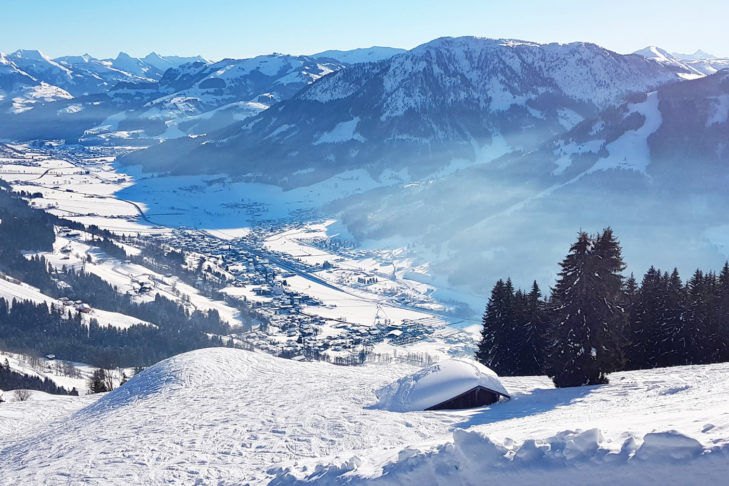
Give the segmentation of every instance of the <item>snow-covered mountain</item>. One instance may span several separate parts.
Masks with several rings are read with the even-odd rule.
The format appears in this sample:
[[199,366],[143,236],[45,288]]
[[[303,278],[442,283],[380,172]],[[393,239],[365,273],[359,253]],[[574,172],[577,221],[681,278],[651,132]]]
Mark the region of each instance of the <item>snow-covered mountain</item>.
[[[288,98],[316,79],[344,66],[339,62],[302,56],[272,55],[240,60],[227,59],[212,64],[199,57],[158,56],[154,52],[143,59],[133,58],[124,53],[111,60],[101,60],[88,56],[68,56],[52,60],[40,53],[23,51],[2,58],[3,71],[0,88],[8,92],[4,96],[7,114],[24,114],[20,117],[0,117],[0,123],[9,138],[59,138],[106,142],[109,138],[135,138],[148,139],[152,137],[170,138],[181,137],[189,133],[205,133],[254,115],[280,100]],[[18,67],[19,61],[26,70]]]
[[108,92],[113,104],[120,107],[113,116],[88,130],[84,140],[105,140],[116,137],[127,138],[130,131],[140,138],[156,137],[164,139],[177,138],[214,131],[259,113],[278,101],[289,98],[308,84],[323,76],[343,67],[340,63],[329,60],[318,60],[309,57],[272,54],[249,59],[227,59],[214,63],[195,61],[168,69],[158,82],[150,83],[120,83]]
[[332,59],[344,64],[354,64],[368,62],[376,62],[388,59],[396,55],[406,52],[406,50],[397,48],[377,46],[367,48],[361,48],[350,50],[329,50],[314,54],[310,56],[319,59]]
[[164,56],[160,55],[155,52],[153,52],[140,59],[145,63],[156,68],[163,73],[169,69],[176,68],[184,64],[198,62],[207,63],[207,60],[200,56],[190,56],[186,57],[182,56]]
[[[72,98],[71,94],[60,88],[40,80],[17,67],[17,52],[12,55],[5,55],[0,52],[0,121],[11,116],[30,110],[38,104],[48,103],[60,100],[67,100]],[[46,64],[47,70],[59,75],[64,72],[61,68],[48,60],[44,57],[40,57],[42,64]]]
[[135,58],[124,52],[120,52],[116,58],[107,60],[111,66],[119,70],[131,74],[140,78],[152,80],[160,78],[164,72],[163,70],[138,58]]
[[[387,169],[398,171],[406,169],[417,178],[440,170],[456,158],[473,160],[484,148],[502,152],[510,146],[526,150],[619,102],[631,92],[640,92],[683,79],[690,72],[637,56],[623,56],[591,44],[539,44],[519,41],[470,38],[442,38],[381,62],[354,65],[319,80],[293,97],[243,124],[219,135],[225,142],[209,143],[215,139],[200,139],[190,155],[190,143],[165,144],[139,156],[138,162],[148,155],[149,168],[183,172],[191,169],[256,174],[262,166],[268,167],[262,178],[277,181],[287,178],[287,184],[308,183],[351,168],[366,168],[376,175]],[[198,163],[203,157],[208,162],[203,166]],[[293,177],[297,170],[305,175]]]
[[702,75],[709,75],[714,73],[723,69],[729,68],[729,59],[725,59],[719,58],[699,50],[692,54],[684,54],[670,53],[665,50],[655,46],[650,46],[633,53],[641,56],[669,66],[674,66],[678,71],[692,73],[688,75],[684,74],[687,79],[693,79]]

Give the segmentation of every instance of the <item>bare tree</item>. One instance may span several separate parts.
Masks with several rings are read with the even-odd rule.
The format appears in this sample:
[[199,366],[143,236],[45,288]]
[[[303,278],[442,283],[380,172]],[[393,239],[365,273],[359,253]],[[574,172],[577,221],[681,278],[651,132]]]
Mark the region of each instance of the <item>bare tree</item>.
[[115,389],[114,383],[115,381],[114,372],[110,370],[106,374],[104,381],[105,386],[107,390],[107,391],[111,391]]
[[15,390],[14,395],[15,399],[20,402],[29,401],[31,396],[31,394],[29,390]]

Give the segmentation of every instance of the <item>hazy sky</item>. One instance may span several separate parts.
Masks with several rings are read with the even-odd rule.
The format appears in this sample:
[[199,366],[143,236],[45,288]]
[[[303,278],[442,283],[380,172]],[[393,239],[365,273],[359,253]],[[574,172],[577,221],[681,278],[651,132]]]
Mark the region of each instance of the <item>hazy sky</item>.
[[137,57],[153,51],[163,54],[202,55],[210,59],[229,57],[247,57],[274,52],[308,54],[328,49],[347,49],[377,45],[410,48],[441,36],[475,35],[484,37],[513,38],[543,42],[589,41],[620,52],[630,52],[649,45],[658,45],[672,51],[691,52],[700,48],[716,55],[729,57],[729,34],[726,27],[729,16],[729,3],[725,0],[614,0],[605,2],[590,0],[440,0],[359,0],[268,0],[262,1],[228,0],[2,0],[0,36],[0,52],[10,52],[19,48],[38,49],[52,56],[88,53],[97,57],[110,57],[122,50]]

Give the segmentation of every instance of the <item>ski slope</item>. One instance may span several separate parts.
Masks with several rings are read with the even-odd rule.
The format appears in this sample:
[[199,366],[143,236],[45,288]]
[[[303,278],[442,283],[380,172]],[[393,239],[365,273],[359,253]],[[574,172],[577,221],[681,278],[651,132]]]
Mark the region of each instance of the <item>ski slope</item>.
[[727,364],[660,369],[611,375],[611,385],[555,390],[544,376],[501,379],[513,400],[474,410],[400,413],[376,409],[376,390],[417,370],[405,365],[350,367],[285,360],[249,351],[215,348],[183,354],[164,361],[139,374],[122,387],[97,399],[90,397],[64,398],[53,411],[46,402],[25,402],[0,405],[0,475],[7,484],[357,484],[483,484],[484,478],[508,480],[512,484],[719,484],[729,475],[729,424]]

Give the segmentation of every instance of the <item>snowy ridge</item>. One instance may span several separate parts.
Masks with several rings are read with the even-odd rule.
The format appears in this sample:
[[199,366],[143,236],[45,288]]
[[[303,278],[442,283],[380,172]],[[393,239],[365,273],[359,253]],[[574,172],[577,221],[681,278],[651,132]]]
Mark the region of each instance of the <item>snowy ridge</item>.
[[[474,99],[483,107],[506,102],[498,99],[506,95],[511,103],[523,103],[554,83],[568,96],[580,100],[592,100],[602,108],[622,95],[632,91],[642,91],[677,78],[676,72],[662,71],[631,56],[622,56],[589,43],[555,44],[542,44],[520,41],[461,37],[438,39],[420,46],[405,54],[391,58],[383,76],[382,85],[389,104],[384,117],[393,116],[407,109],[415,109],[437,101],[423,92],[417,97],[413,97],[413,75],[432,71],[441,85],[456,87],[460,85],[455,77],[464,77],[469,84],[442,94],[451,102],[460,99]],[[347,88],[343,78],[349,78],[345,72],[314,86],[301,95],[302,98],[323,102],[348,96],[354,87]],[[361,67],[357,74],[366,78],[366,71],[374,68]],[[528,74],[534,76],[527,85],[522,78]],[[334,93],[327,97],[326,91]]]
[[334,59],[342,63],[349,64],[355,64],[369,62],[376,62],[388,59],[396,55],[406,52],[406,50],[397,48],[374,46],[369,48],[360,48],[346,51],[338,50],[329,50],[314,54],[310,57],[319,58]]
[[686,79],[695,79],[695,78],[713,74],[723,69],[729,67],[729,59],[721,59],[699,50],[692,54],[684,54],[670,53],[665,50],[655,46],[650,46],[633,53],[635,54],[674,68],[684,73],[680,75]]

